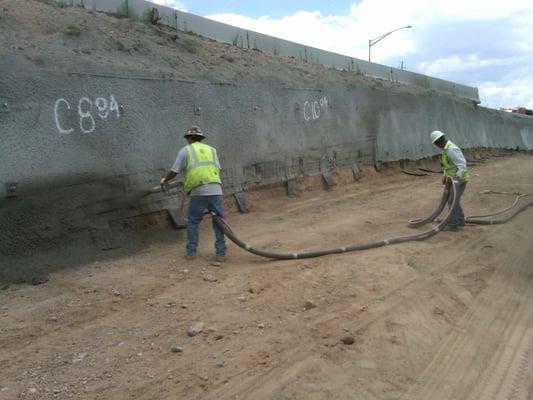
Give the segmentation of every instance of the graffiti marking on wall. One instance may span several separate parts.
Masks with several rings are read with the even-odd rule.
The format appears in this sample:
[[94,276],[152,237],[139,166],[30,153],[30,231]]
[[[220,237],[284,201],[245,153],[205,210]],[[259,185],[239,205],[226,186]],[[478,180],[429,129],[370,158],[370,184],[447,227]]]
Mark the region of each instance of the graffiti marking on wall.
[[315,120],[319,119],[321,114],[321,110],[328,107],[328,101],[326,97],[323,97],[318,100],[312,101],[305,101],[303,107],[303,116],[305,121]]
[[65,98],[60,98],[55,102],[54,109],[54,119],[59,133],[63,135],[68,135],[79,129],[80,133],[88,134],[96,131],[96,123],[95,116],[102,120],[106,120],[110,116],[114,115],[116,119],[120,118],[120,108],[115,98],[112,94],[109,98],[99,97],[93,101],[88,97],[83,97],[79,99],[77,106],[77,115],[78,123],[75,127],[68,125],[65,121],[67,116],[72,113],[72,108],[69,102]]

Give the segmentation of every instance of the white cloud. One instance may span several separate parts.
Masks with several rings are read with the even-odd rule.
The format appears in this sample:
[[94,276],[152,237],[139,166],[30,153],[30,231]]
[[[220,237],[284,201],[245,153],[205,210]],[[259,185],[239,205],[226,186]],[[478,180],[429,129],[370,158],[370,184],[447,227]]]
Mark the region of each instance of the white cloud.
[[479,88],[480,96],[493,99],[494,104],[499,108],[502,107],[508,107],[512,108],[519,105],[533,110],[533,83],[531,80],[527,81],[522,80],[495,82],[484,82]]
[[[368,58],[368,40],[401,26],[412,25],[413,29],[404,29],[392,34],[372,47],[372,61],[397,67],[402,59],[407,69],[473,86],[479,86],[483,104],[492,107],[500,107],[503,93],[510,105],[531,104],[533,93],[531,89],[533,77],[533,2],[529,0],[509,0],[505,2],[489,0],[362,0],[353,4],[346,15],[323,15],[317,11],[302,11],[277,19],[266,16],[254,18],[233,14],[220,14],[208,16],[208,18],[315,47],[363,59]],[[513,90],[505,90],[510,84]]]
[[258,32],[286,39],[292,41],[319,48],[344,54],[353,53],[356,48],[342,41],[338,41],[334,40],[339,34],[350,35],[353,27],[349,18],[341,16],[324,16],[320,13],[316,11],[299,11],[293,15],[284,17],[280,19],[272,19],[266,15],[256,19],[241,15],[231,14],[220,14],[208,16],[208,18]]
[[187,8],[184,2],[180,1],[172,0],[149,0],[153,3],[165,6],[176,9],[182,11],[187,11]]
[[417,67],[426,74],[432,76],[447,74],[460,71],[475,70],[484,67],[499,67],[497,66],[511,67],[519,61],[525,59],[524,57],[498,58],[482,59],[481,60],[477,54],[471,54],[464,57],[456,55],[450,56],[429,61],[421,62]]

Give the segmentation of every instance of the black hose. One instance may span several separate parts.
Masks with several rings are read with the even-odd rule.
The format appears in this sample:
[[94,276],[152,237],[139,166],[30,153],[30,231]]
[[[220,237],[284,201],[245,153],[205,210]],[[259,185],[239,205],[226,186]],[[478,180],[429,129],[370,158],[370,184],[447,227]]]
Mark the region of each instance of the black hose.
[[369,249],[381,247],[387,245],[413,241],[424,240],[436,234],[447,226],[453,212],[457,206],[457,187],[449,179],[445,186],[442,198],[438,208],[430,217],[414,221],[412,226],[419,226],[431,221],[441,212],[450,195],[452,198],[452,206],[443,220],[431,229],[427,231],[411,235],[394,237],[387,239],[349,246],[303,252],[279,253],[257,249],[241,241],[234,233],[225,219],[212,212],[212,216],[216,224],[222,229],[226,236],[238,246],[247,251],[256,255],[268,258],[277,259],[300,259],[316,257],[332,254],[336,254]]

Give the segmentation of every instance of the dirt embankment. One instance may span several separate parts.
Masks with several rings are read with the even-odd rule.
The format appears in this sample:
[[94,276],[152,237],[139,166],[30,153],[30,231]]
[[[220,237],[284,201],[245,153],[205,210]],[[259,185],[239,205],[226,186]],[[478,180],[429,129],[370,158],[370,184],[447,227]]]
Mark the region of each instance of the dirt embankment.
[[[529,208],[508,224],[496,226],[468,226],[457,232],[444,232],[426,241],[309,260],[271,261],[258,258],[230,245],[228,262],[221,268],[209,265],[213,239],[209,221],[202,225],[200,259],[184,262],[184,233],[169,230],[138,253],[113,255],[52,274],[49,281],[39,286],[12,286],[0,291],[0,400],[8,399],[339,399],[533,399],[533,300],[531,231],[533,210]],[[331,191],[310,190],[291,200],[278,192],[263,193],[250,214],[229,213],[229,220],[237,233],[255,246],[279,250],[296,250],[355,243],[411,231],[404,225],[407,219],[429,213],[438,201],[441,189],[438,175],[419,177],[395,174],[385,176],[374,173],[353,184],[339,185]],[[479,194],[485,190],[533,192],[530,175],[533,165],[530,155],[495,159],[472,168],[472,177],[462,203],[468,215],[495,211],[512,202],[514,196]],[[191,337],[187,333],[188,327],[203,322],[203,332]],[[61,254],[54,262],[68,264],[77,254]]]
[[141,74],[163,78],[253,84],[259,79],[263,83],[288,86],[325,85],[332,82],[349,84],[363,81],[372,86],[380,87],[392,85],[384,81],[378,81],[350,72],[337,70],[318,64],[221,43],[189,33],[174,30],[165,26],[156,26],[137,20],[118,17],[75,7],[61,7],[53,1],[23,0],[1,0],[0,5],[0,53],[4,59],[16,60],[22,64],[38,68],[67,70],[71,72],[98,71],[108,74],[128,73],[137,76]]

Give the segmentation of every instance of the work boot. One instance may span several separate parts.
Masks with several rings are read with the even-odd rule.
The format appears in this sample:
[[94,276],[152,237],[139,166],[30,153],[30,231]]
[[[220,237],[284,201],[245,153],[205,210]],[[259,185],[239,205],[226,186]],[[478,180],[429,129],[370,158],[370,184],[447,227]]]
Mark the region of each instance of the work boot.
[[193,260],[198,256],[195,254],[187,254],[186,256],[185,254],[185,259],[189,261]]
[[226,261],[226,257],[224,256],[215,256],[213,260],[210,263],[211,265],[219,267]]

